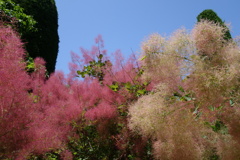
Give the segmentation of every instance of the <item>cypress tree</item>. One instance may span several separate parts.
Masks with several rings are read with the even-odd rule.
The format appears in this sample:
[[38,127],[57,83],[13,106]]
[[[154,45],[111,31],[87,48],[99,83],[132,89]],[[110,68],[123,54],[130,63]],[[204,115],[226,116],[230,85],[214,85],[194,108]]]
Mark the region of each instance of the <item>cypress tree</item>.
[[37,30],[37,31],[29,33],[29,32],[25,34],[22,35],[22,39],[26,42],[26,49],[29,54],[30,57],[34,58],[38,57],[42,57],[46,62],[46,67],[49,74],[55,71],[55,68],[58,51],[59,36],[58,35],[58,15],[56,5],[54,0],[40,0],[42,1],[36,0],[13,0],[14,2],[18,4],[23,8],[25,13],[32,16],[37,22],[35,26]]
[[197,16],[197,21],[200,22],[201,20],[205,20],[214,21],[212,22],[217,23],[222,26],[226,28],[227,28],[227,30],[224,37],[225,40],[229,40],[232,39],[231,35],[229,30],[222,20],[214,11],[210,9],[206,9]]

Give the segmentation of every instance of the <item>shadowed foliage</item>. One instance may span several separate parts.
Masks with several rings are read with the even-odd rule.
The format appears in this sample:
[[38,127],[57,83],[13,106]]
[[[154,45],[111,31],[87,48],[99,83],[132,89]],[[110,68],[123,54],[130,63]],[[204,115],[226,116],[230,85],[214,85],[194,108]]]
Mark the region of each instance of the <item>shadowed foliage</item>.
[[27,43],[26,44],[26,49],[29,54],[31,58],[42,57],[46,62],[46,68],[49,73],[49,74],[54,72],[55,68],[58,51],[59,36],[58,35],[58,15],[56,6],[54,0],[40,0],[42,1],[36,0],[11,0],[14,2],[24,9],[25,13],[32,16],[37,22],[35,26],[37,30],[36,32],[29,32],[25,34],[22,35],[22,40]]
[[36,22],[33,18],[33,17],[25,13],[24,9],[17,4],[15,3],[11,0],[0,0],[0,18],[4,23],[6,25],[10,25],[20,33],[18,34],[22,35],[32,33],[37,30],[36,29],[35,26]]

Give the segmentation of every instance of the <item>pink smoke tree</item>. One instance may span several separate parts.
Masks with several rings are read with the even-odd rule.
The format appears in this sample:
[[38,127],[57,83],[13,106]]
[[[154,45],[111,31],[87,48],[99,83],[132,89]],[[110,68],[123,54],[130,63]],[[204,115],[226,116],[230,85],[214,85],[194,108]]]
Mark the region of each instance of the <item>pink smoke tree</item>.
[[[1,22],[0,31],[0,71],[1,75],[0,80],[0,105],[1,109],[0,124],[1,128],[0,133],[0,158],[25,159],[33,159],[37,157],[44,159],[51,157],[66,159],[71,159],[75,156],[93,158],[120,157],[125,158],[135,155],[140,157],[139,151],[143,151],[146,140],[138,137],[130,132],[127,126],[127,122],[128,106],[140,96],[145,94],[149,91],[148,82],[144,82],[140,79],[142,71],[134,55],[125,61],[120,51],[115,52],[112,59],[107,55],[101,35],[96,38],[96,45],[89,51],[85,49],[81,49],[82,57],[73,53],[73,63],[70,64],[71,74],[67,77],[61,72],[56,72],[47,78],[45,64],[44,60],[40,58],[30,59],[26,62],[26,52],[18,34],[9,27],[4,26]],[[142,145],[136,146],[132,145],[136,142]]]
[[0,108],[1,112],[0,117],[0,158],[27,159],[32,154],[41,154],[52,150],[59,149],[65,150],[67,141],[72,129],[71,121],[80,115],[82,111],[81,106],[75,101],[67,84],[67,80],[62,73],[56,73],[47,80],[46,77],[46,71],[43,60],[39,58],[35,59],[34,64],[34,70],[32,73],[26,72],[26,61],[25,63],[26,54],[22,43],[18,34],[9,27],[5,26],[1,22],[0,27],[0,89]]
[[[7,155],[12,155],[12,152],[17,150],[25,146],[28,142],[27,140],[29,136],[26,131],[28,126],[31,122],[30,116],[33,111],[33,107],[31,104],[31,100],[28,94],[30,79],[29,75],[25,72],[24,53],[23,47],[18,35],[9,27],[5,27],[1,22],[0,27],[0,84],[1,89],[0,92],[0,108],[1,112],[0,117],[0,124],[1,128],[0,133],[0,157]],[[30,114],[26,114],[27,111]]]
[[[104,44],[101,36],[99,35],[95,40],[96,45],[90,50],[80,49],[82,56],[78,56],[76,53],[72,53],[72,63],[70,63],[71,76],[71,81],[70,85],[73,91],[75,98],[82,103],[82,107],[84,111],[83,117],[80,121],[75,123],[78,135],[71,140],[70,147],[77,158],[84,158],[84,156],[91,159],[98,158],[108,158],[112,159],[117,158],[142,157],[144,147],[146,144],[146,140],[130,132],[127,125],[128,106],[140,96],[145,94],[149,91],[148,82],[142,81],[141,77],[142,71],[134,54],[130,58],[125,61],[122,54],[119,50],[113,53],[110,57],[104,48]],[[140,142],[139,145],[134,146],[135,142]],[[83,149],[79,149],[81,145]]]
[[95,44],[90,50],[82,48],[80,56],[72,52],[72,63],[69,64],[71,73],[67,76],[60,72],[56,72],[46,78],[45,60],[39,58],[26,61],[26,53],[18,34],[9,27],[0,24],[0,128],[0,159],[49,159],[53,158],[66,160],[77,159],[153,159],[152,153],[155,159],[239,159],[240,141],[239,137],[240,131],[239,89],[240,53],[239,41],[235,40],[227,41],[224,38],[225,29],[218,24],[206,21],[197,23],[191,32],[181,29],[173,33],[171,37],[164,37],[158,34],[151,34],[142,44],[142,54],[140,60],[133,54],[126,60],[119,49],[110,56],[104,46],[104,42],[100,34],[95,40]]
[[239,138],[240,131],[239,118],[239,93],[240,49],[239,44],[237,40],[227,41],[224,38],[225,28],[216,23],[205,21],[200,21],[189,33],[186,29],[181,29],[172,34],[169,38],[156,34],[151,35],[142,43],[142,55],[144,72],[142,78],[152,81],[153,89],[151,93],[143,96],[130,106],[129,111],[129,123],[128,125],[131,130],[139,133],[143,136],[151,138],[153,143],[153,152],[155,159],[240,159],[239,151],[240,147]]

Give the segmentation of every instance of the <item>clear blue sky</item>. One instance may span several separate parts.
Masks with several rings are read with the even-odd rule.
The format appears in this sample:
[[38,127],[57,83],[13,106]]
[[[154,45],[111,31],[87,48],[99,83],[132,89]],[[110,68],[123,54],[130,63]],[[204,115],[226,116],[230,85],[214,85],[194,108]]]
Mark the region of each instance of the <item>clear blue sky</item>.
[[153,33],[157,32],[165,35],[169,35],[176,30],[182,27],[184,27],[191,30],[196,22],[196,16],[205,9],[213,9],[221,19],[228,23],[231,23],[231,33],[233,37],[240,35],[240,0],[56,0],[56,4],[58,9],[59,19],[59,34],[60,38],[58,59],[57,60],[56,70],[61,70],[68,74],[68,64],[71,60],[70,51],[80,53],[79,48],[82,47],[88,49],[94,44],[94,40],[97,35],[101,34],[104,40],[106,48],[110,54],[119,48],[126,57],[133,51],[136,52],[140,52],[140,45],[144,38]]

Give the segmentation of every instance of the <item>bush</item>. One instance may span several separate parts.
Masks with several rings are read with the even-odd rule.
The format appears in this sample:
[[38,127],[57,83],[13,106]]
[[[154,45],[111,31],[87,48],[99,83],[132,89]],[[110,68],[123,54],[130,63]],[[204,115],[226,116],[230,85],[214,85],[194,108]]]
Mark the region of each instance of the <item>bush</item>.
[[44,61],[39,58],[35,59],[34,68],[35,71],[30,75],[26,73],[24,60],[25,52],[20,37],[9,27],[3,26],[1,23],[0,30],[0,71],[1,75],[0,80],[0,106],[1,110],[0,119],[0,125],[1,129],[0,134],[0,141],[1,145],[0,150],[0,158],[19,158],[25,159],[31,153],[35,153],[40,154],[49,151],[61,148],[64,148],[71,128],[70,124],[71,120],[76,118],[81,113],[81,109],[71,97],[70,90],[66,85],[64,77],[62,73],[55,73],[46,83]]
[[130,106],[129,111],[129,128],[153,140],[153,151],[156,159],[240,159],[237,151],[240,145],[239,140],[235,135],[239,135],[239,126],[237,120],[239,109],[238,103],[239,95],[239,72],[240,68],[239,63],[239,46],[234,41],[226,41],[224,38],[226,28],[210,21],[202,21],[195,25],[193,31],[189,33],[184,30],[180,30],[175,33],[169,38],[164,38],[157,34],[151,35],[142,45],[143,66],[145,70],[143,78],[154,82],[153,91],[148,95],[144,96]]

